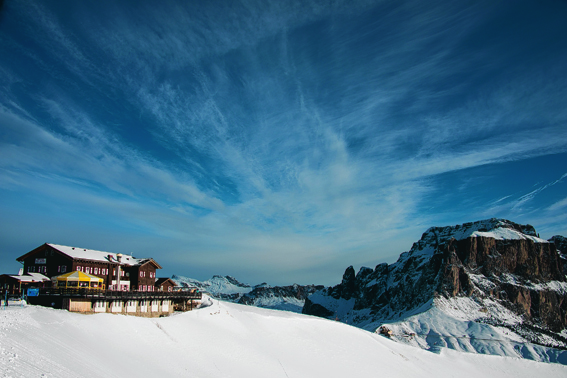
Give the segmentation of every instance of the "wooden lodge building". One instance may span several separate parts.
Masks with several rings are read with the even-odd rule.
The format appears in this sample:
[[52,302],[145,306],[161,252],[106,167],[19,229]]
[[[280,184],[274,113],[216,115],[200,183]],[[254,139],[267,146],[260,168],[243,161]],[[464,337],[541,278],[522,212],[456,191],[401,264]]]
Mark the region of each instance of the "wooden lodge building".
[[23,264],[24,273],[40,273],[48,277],[58,276],[67,272],[78,271],[86,273],[102,278],[105,286],[108,290],[133,291],[155,291],[156,269],[163,269],[156,261],[151,258],[140,259],[127,255],[92,250],[46,243],[16,259]]
[[152,258],[136,258],[129,255],[92,250],[46,243],[16,259],[23,264],[23,275],[35,275],[48,277],[51,281],[50,285],[43,284],[37,286],[37,291],[32,291],[33,297],[28,293],[28,303],[66,309],[73,311],[89,313],[102,312],[119,313],[151,317],[169,315],[175,310],[189,311],[201,298],[201,294],[196,289],[178,288],[173,280],[166,278],[156,278],[156,270],[163,268]]

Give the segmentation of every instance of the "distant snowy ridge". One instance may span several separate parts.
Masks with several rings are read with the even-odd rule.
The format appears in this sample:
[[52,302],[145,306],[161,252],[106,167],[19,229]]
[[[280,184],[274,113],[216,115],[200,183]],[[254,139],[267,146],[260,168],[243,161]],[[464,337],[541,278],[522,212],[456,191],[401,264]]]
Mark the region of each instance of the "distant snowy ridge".
[[494,218],[455,226],[429,228],[408,252],[403,252],[394,264],[378,264],[375,269],[362,267],[356,275],[352,267],[347,268],[340,284],[320,291],[309,296],[302,312],[345,322],[372,331],[384,325],[389,328],[394,339],[427,349],[434,350],[443,347],[470,352],[506,355],[567,364],[567,315],[567,284],[563,270],[563,260],[552,242],[541,239],[531,225],[520,225],[507,220]]
[[191,287],[196,287],[201,291],[206,292],[214,296],[236,296],[250,292],[253,288],[252,286],[239,282],[235,277],[215,275],[210,279],[205,281],[201,281],[183,276],[173,275],[172,280],[176,282],[178,286]]
[[239,282],[236,278],[229,276],[223,276],[215,275],[211,279],[204,281],[199,281],[194,279],[176,275],[171,277],[179,286],[196,287],[201,291],[205,292],[216,298],[232,302],[266,308],[296,312],[301,313],[307,296],[323,288],[323,286],[309,285],[301,285],[295,284],[287,286],[271,286],[266,283],[263,283],[253,286]]

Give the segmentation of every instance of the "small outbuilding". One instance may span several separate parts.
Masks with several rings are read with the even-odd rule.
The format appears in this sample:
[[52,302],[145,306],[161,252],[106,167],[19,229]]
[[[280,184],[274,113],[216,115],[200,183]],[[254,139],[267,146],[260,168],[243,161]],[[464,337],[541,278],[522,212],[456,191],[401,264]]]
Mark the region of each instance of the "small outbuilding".
[[168,292],[172,292],[174,287],[176,286],[176,283],[170,278],[158,278],[155,283],[156,291]]
[[22,269],[18,275],[4,274],[0,275],[0,292],[9,294],[7,296],[20,296],[24,294],[28,288],[35,288],[44,287],[45,285],[49,285],[49,278],[39,273],[22,274]]
[[53,282],[55,287],[62,288],[86,288],[104,290],[104,283],[102,278],[79,271],[74,271],[53,278]]

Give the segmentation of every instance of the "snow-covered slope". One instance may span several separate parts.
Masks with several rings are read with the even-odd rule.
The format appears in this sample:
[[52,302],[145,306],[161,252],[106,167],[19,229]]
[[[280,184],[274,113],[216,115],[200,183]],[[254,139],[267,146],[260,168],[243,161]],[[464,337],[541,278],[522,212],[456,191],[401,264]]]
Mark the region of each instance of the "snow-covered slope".
[[536,344],[521,335],[527,331],[521,327],[523,319],[496,301],[488,299],[481,304],[470,298],[462,297],[445,298],[441,297],[434,300],[434,305],[426,311],[383,326],[391,332],[390,336],[393,340],[432,351],[437,351],[441,348],[448,348],[464,352],[490,354],[504,356],[515,356],[545,362],[559,363],[567,365],[567,350],[561,349],[564,345],[553,338],[539,332],[532,336],[546,338],[542,342],[556,347],[552,348]]
[[243,377],[303,378],[366,377],[461,377],[511,377],[516,378],[542,376],[550,378],[567,376],[567,367],[557,364],[547,364],[513,358],[467,354],[445,349],[437,354],[394,342],[378,335],[336,322],[304,315],[215,301],[212,306],[202,309],[165,318],[151,319],[108,314],[83,315],[41,307],[12,307],[0,311],[0,376],[17,378],[40,377],[121,377]]
[[[567,348],[566,328],[567,320],[567,283],[562,270],[563,263],[553,243],[540,239],[532,226],[516,224],[507,220],[494,218],[477,222],[445,227],[433,227],[427,230],[408,252],[404,252],[394,264],[379,264],[375,269],[363,268],[356,274],[352,267],[347,268],[340,284],[320,291],[307,298],[303,312],[345,322],[372,331],[385,324],[398,331],[397,338],[428,349],[441,346],[474,352],[514,356],[567,363],[564,352],[553,348]],[[505,327],[509,339],[499,346],[497,336],[499,327]],[[451,342],[439,337],[441,331],[448,337],[456,338],[459,342]],[[442,330],[432,336],[428,332],[436,329]],[[416,333],[411,339],[404,333]]]
[[253,286],[239,282],[236,278],[229,276],[223,276],[215,275],[210,279],[205,281],[201,281],[181,276],[175,275],[171,278],[180,286],[197,287],[200,291],[208,293],[214,297],[232,302],[260,307],[296,312],[301,313],[307,296],[323,288],[323,286],[307,285],[271,286],[265,283]]

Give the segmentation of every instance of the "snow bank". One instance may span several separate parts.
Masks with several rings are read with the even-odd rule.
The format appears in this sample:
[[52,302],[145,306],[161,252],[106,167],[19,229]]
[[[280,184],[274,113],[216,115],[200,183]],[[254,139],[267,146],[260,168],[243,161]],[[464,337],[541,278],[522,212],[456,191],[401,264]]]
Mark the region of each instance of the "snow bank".
[[[438,351],[442,348],[448,348],[462,352],[489,354],[501,356],[511,356],[541,361],[559,363],[567,366],[567,351],[530,343],[524,338],[507,327],[491,325],[493,319],[501,323],[511,326],[522,323],[522,318],[495,301],[488,299],[484,300],[481,304],[467,297],[456,297],[452,298],[437,298],[434,305],[431,309],[398,322],[388,324],[385,326],[393,332],[392,339],[410,345],[433,351]],[[552,344],[552,339],[547,341]]]
[[333,321],[287,312],[276,311],[216,301],[212,306],[166,318],[150,319],[108,314],[84,315],[40,307],[11,307],[0,311],[0,372],[3,377],[144,377],[152,376],[183,377],[343,377],[347,376],[428,377],[447,377],[457,375],[462,378],[483,376],[520,378],[542,375],[548,378],[565,376],[567,370],[565,366],[504,357],[467,354],[445,349],[436,354],[395,342],[369,332]]

